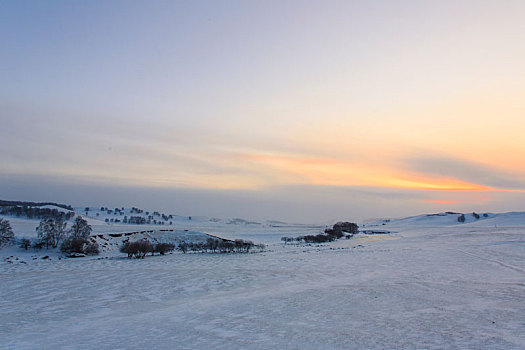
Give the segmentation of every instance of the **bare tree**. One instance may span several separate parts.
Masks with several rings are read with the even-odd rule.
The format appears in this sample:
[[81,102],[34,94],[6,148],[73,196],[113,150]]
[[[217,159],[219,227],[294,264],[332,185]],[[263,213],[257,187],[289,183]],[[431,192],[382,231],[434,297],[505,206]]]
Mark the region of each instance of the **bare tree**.
[[69,237],[65,239],[61,247],[61,251],[65,253],[81,253],[91,255],[99,255],[99,247],[97,243],[90,240],[92,229],[86,220],[79,216],[77,216],[74,223],[69,231]]
[[9,221],[5,219],[0,219],[0,247],[1,247],[10,243],[14,240],[14,233],[12,229]]
[[178,245],[178,249],[182,251],[184,253],[186,253],[188,249],[188,244],[186,242],[182,242]]
[[46,245],[47,250],[50,246],[56,248],[63,239],[65,235],[67,223],[61,221],[63,220],[50,218],[41,220],[38,227],[36,228],[37,236],[40,241]]
[[84,249],[85,254],[90,255],[98,255],[100,252],[99,245],[95,242],[91,242],[87,244]]
[[20,240],[20,248],[22,248],[26,250],[28,250],[28,249],[31,245],[31,240],[30,240],[26,238]]
[[52,242],[53,247],[56,248],[60,243],[66,236],[66,232],[67,223],[63,221],[60,219],[56,220],[55,221],[55,230]]
[[91,227],[86,220],[79,216],[77,216],[74,223],[71,228],[69,233],[72,238],[79,238],[83,239],[87,241],[91,235],[92,229]]

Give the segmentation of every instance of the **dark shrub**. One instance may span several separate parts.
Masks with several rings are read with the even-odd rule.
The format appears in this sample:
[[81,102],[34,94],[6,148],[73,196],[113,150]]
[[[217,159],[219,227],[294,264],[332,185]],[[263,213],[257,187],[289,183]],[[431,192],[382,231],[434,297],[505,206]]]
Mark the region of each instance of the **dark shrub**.
[[121,245],[120,249],[119,249],[121,253],[124,253],[128,255],[128,258],[130,258],[132,257],[134,252],[131,244],[128,240],[127,242],[125,242]]
[[141,240],[132,242],[125,242],[120,248],[120,252],[127,254],[130,258],[134,256],[136,258],[145,258],[146,254],[154,251],[154,247],[150,241],[143,239],[145,240]]
[[87,244],[84,251],[86,255],[97,255],[100,253],[99,246],[96,242],[92,242],[88,244]]
[[[74,253],[78,253],[87,254],[86,249],[89,244],[90,244],[87,239],[81,238],[69,237],[68,239],[64,240],[61,246],[60,245],[60,250],[64,253],[69,254]],[[98,244],[97,247],[98,249]]]
[[289,242],[293,242],[295,239],[292,237],[281,237],[281,241],[285,242],[285,244]]
[[31,240],[27,239],[26,240],[25,238],[20,240],[20,248],[22,248],[26,250],[28,250],[28,249],[31,245]]
[[161,255],[165,255],[165,253],[173,251],[175,249],[175,245],[171,243],[157,243],[154,247],[154,252],[158,252]]
[[335,241],[336,237],[337,236],[328,234],[324,235],[323,234],[320,234],[316,235],[309,235],[298,237],[302,240],[307,243],[321,243]]
[[44,248],[45,243],[40,241],[36,241],[32,243],[32,247],[36,250],[40,250]]
[[182,242],[178,245],[178,249],[184,253],[185,254],[187,252],[188,248],[188,244],[184,242]]
[[334,225],[334,231],[336,231],[336,229],[340,229],[343,232],[354,234],[358,233],[359,226],[355,223],[347,222],[339,222]]

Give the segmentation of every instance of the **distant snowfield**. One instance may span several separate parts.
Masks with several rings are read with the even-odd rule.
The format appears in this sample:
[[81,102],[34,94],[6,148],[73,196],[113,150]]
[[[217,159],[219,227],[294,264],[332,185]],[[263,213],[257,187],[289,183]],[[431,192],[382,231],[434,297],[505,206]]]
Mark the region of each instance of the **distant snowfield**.
[[[319,228],[284,225],[277,227],[202,222],[190,224],[192,230],[216,234],[229,238],[246,238],[269,244],[266,252],[253,254],[176,254],[151,257],[141,260],[120,258],[104,259],[91,258],[59,260],[32,260],[33,252],[24,253],[17,247],[0,251],[0,349],[127,349],[142,348],[183,349],[433,349],[459,348],[480,349],[525,349],[525,213],[491,214],[482,220],[468,217],[465,223],[458,224],[457,215],[424,216],[367,225],[364,229],[387,230],[389,234],[365,235],[321,245],[282,245],[279,237],[315,232]],[[12,258],[7,262],[6,257],[16,254],[19,260]],[[185,224],[180,223],[176,228],[183,229]]]

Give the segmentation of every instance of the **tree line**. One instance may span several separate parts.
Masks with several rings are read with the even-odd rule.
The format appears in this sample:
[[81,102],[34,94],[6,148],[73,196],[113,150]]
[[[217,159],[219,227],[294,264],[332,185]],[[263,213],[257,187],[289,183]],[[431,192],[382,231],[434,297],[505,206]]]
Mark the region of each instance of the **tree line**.
[[176,246],[172,243],[156,243],[154,244],[149,241],[145,239],[131,242],[124,242],[120,248],[120,252],[127,254],[129,258],[133,257],[138,258],[144,258],[150,252],[152,256],[156,253],[163,255],[174,250]]
[[176,249],[184,253],[190,252],[211,253],[248,253],[255,248],[261,250],[262,250],[266,247],[262,244],[255,244],[250,240],[237,239],[234,241],[222,239],[218,239],[209,237],[205,242],[181,242],[176,246],[172,243],[153,243],[146,239],[143,239],[135,241],[128,241],[123,243],[120,248],[120,252],[127,254],[129,258],[133,257],[138,258],[143,258],[150,252],[152,256],[156,253],[163,255]]
[[30,219],[52,219],[64,221],[68,221],[75,216],[75,213],[71,211],[65,213],[56,209],[44,208],[25,206],[5,206],[0,209],[0,214],[11,216],[22,217],[26,217]]
[[70,205],[63,204],[51,202],[40,202],[18,201],[14,201],[0,200],[0,207],[9,206],[22,206],[39,207],[43,206],[50,205],[58,207],[69,210],[73,211],[73,207]]
[[332,228],[325,229],[324,233],[320,233],[316,235],[309,235],[299,236],[295,238],[291,237],[282,237],[281,240],[286,243],[291,242],[319,243],[331,242],[343,237],[350,238],[355,234],[359,232],[359,227],[356,223],[346,222],[339,222],[334,224]]

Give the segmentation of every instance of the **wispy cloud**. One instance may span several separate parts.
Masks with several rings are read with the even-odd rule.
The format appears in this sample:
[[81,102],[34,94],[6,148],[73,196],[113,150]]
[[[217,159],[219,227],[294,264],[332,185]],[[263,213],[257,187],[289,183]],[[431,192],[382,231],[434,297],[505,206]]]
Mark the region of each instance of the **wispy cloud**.
[[459,159],[451,157],[438,157],[430,155],[426,156],[406,159],[404,163],[407,169],[412,172],[426,176],[440,176],[454,178],[466,182],[479,185],[477,186],[488,190],[521,191],[525,190],[525,174],[515,172],[505,169],[500,169],[465,159]]

